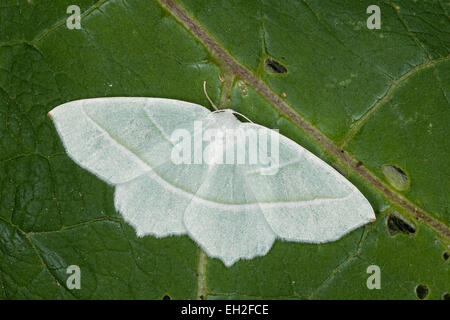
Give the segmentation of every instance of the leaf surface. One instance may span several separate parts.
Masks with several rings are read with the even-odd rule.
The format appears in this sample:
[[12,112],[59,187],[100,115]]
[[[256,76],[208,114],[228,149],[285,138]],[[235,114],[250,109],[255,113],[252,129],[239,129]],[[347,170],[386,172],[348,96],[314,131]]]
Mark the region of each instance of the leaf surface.
[[[151,2],[134,0],[78,1],[82,14],[80,31],[66,29],[67,9],[71,1],[7,1],[0,10],[0,184],[0,298],[136,298],[159,299],[167,295],[172,298],[378,298],[416,299],[416,286],[423,284],[430,290],[426,298],[441,299],[449,292],[449,217],[448,197],[450,193],[448,157],[450,150],[448,139],[450,75],[450,3],[446,1],[400,1],[381,3],[381,30],[367,30],[366,25],[368,2],[266,1],[213,2],[188,0]],[[228,106],[244,114],[255,122],[280,131],[334,166],[363,192],[378,215],[374,224],[358,229],[336,242],[318,245],[277,241],[266,256],[226,267],[217,259],[208,259],[188,237],[137,238],[134,231],[114,209],[112,188],[76,165],[66,154],[47,113],[56,106],[71,100],[111,96],[158,97],[182,100],[209,106],[200,86],[206,79],[211,99],[223,107]],[[77,264],[82,270],[81,290],[70,290],[66,288],[67,266]],[[369,265],[378,265],[381,270],[381,290],[369,290],[366,285]],[[389,232],[393,215],[401,217],[414,231]]]

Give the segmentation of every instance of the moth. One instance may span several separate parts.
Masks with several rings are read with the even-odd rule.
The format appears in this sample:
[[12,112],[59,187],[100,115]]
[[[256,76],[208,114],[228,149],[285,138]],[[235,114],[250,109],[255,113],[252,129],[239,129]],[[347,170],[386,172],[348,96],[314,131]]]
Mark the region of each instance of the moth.
[[219,258],[226,266],[230,266],[240,259],[250,259],[267,254],[276,239],[297,242],[322,243],[336,240],[351,231],[375,219],[373,208],[359,190],[333,168],[300,145],[275,131],[254,123],[240,121],[233,110],[211,111],[203,106],[183,101],[161,98],[115,97],[79,100],[65,103],[53,109],[49,113],[69,157],[79,165],[110,185],[115,186],[114,205],[127,223],[134,227],[138,236],[151,235],[158,238],[174,235],[188,235],[211,257]]

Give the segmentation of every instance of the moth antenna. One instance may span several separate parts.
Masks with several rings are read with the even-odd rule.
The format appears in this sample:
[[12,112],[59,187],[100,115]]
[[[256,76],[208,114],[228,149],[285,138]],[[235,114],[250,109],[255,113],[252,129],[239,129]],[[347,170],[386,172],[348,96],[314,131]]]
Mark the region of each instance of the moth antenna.
[[204,81],[203,84],[204,93],[206,97],[210,103],[214,108],[217,112],[219,110],[218,108],[213,102],[208,95],[206,88],[206,81]]
[[232,110],[231,111],[232,113],[240,115],[242,117],[251,123],[253,123],[253,121],[244,115],[236,111]]

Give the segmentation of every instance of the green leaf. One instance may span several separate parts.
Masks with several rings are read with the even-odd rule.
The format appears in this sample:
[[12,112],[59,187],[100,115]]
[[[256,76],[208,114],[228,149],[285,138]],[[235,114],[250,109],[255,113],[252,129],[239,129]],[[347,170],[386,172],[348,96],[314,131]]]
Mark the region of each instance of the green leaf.
[[[421,284],[428,288],[427,299],[448,298],[449,282],[450,220],[448,198],[450,191],[448,157],[450,150],[448,135],[450,119],[450,3],[446,1],[400,1],[381,3],[381,30],[369,30],[366,25],[368,1],[233,1],[166,0],[154,1],[123,0],[77,1],[82,13],[80,30],[66,28],[67,8],[73,1],[3,1],[0,13],[0,274],[0,298],[126,298],[208,298],[417,299],[416,288]],[[317,245],[277,241],[267,256],[237,263],[228,269],[219,260],[207,258],[188,237],[137,238],[133,229],[124,222],[113,206],[113,189],[72,162],[66,154],[46,112],[70,100],[107,96],[137,96],[173,98],[209,106],[201,85],[206,79],[211,98],[223,107],[231,107],[256,122],[281,131],[331,164],[356,185],[370,201],[377,214],[377,221],[332,243]],[[66,269],[72,264],[81,268],[81,289],[68,290]],[[381,271],[381,289],[369,290],[366,285],[369,265],[378,265]]]

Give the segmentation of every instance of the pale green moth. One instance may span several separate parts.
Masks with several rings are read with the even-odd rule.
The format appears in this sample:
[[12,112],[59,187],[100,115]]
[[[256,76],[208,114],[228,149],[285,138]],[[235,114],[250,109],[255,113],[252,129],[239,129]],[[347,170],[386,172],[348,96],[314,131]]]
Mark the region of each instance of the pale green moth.
[[[360,191],[329,165],[293,141],[275,131],[253,123],[242,123],[235,117],[232,110],[213,112],[202,106],[182,101],[156,98],[117,97],[89,99],[68,102],[53,109],[49,114],[69,156],[79,165],[115,187],[114,204],[125,220],[134,227],[138,236],[152,235],[158,237],[187,234],[211,257],[219,258],[226,266],[230,266],[240,259],[249,259],[267,254],[276,239],[299,242],[320,243],[337,240],[345,234],[375,219],[373,209]],[[238,150],[237,139],[228,144],[216,137],[203,146],[205,161],[198,161],[198,155],[188,155],[184,152],[180,161],[173,161],[174,151],[182,139],[183,134],[191,134],[197,144],[195,124],[218,132],[246,129],[270,134],[270,139],[278,140],[278,157],[275,170],[263,171],[274,167],[273,163],[225,163],[206,161],[219,158],[224,150]],[[244,151],[250,152],[250,146],[246,143]],[[273,160],[273,153],[265,159]],[[173,132],[181,133],[174,138]]]

